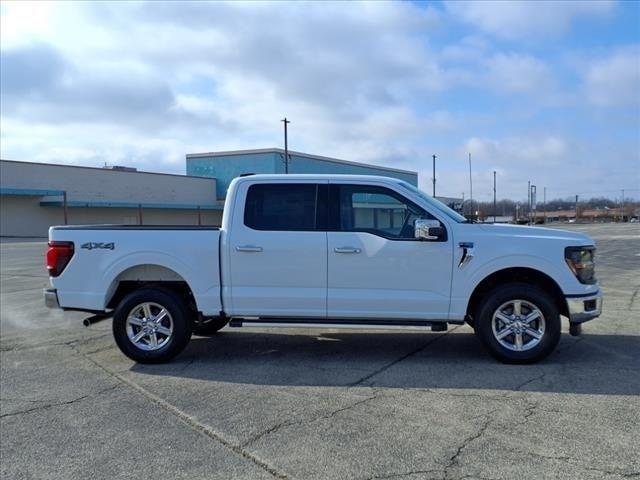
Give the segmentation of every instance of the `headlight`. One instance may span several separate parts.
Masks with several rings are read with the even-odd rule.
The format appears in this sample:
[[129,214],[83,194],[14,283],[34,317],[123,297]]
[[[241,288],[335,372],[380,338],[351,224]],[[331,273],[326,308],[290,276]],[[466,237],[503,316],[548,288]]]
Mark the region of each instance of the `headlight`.
[[585,247],[565,247],[565,259],[569,267],[580,282],[584,284],[595,284],[597,280],[594,271],[594,266],[595,246],[587,246]]

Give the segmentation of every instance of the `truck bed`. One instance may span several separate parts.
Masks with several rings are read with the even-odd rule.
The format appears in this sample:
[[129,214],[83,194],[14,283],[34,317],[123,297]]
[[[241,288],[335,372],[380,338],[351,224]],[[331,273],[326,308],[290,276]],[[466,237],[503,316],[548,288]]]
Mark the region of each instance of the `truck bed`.
[[51,230],[219,230],[220,226],[208,226],[178,225],[132,225],[100,224],[98,225],[68,225],[51,227]]
[[61,307],[97,311],[108,310],[110,301],[120,282],[147,282],[160,281],[183,282],[187,279],[199,310],[205,315],[216,315],[220,313],[219,228],[208,226],[181,226],[171,225],[155,226],[123,225],[75,225],[50,227],[49,241],[69,241],[74,243],[74,254],[61,276],[51,278],[51,285],[58,290],[58,301]]

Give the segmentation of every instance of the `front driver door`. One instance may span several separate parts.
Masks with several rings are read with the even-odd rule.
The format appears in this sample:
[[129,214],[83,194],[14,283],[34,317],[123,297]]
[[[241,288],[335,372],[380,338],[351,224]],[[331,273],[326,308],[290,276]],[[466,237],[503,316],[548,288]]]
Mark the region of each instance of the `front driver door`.
[[348,318],[447,319],[449,307],[453,248],[450,235],[442,241],[421,241],[414,238],[413,222],[419,218],[436,218],[398,192],[386,187],[361,184],[330,184],[329,193],[328,270],[328,303],[327,312],[329,317]]

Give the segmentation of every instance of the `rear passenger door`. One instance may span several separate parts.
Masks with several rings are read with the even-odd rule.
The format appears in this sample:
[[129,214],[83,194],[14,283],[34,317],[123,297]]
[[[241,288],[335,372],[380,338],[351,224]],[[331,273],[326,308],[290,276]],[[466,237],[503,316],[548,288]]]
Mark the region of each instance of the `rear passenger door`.
[[327,267],[327,236],[326,229],[327,207],[327,182],[312,181],[308,182],[296,181],[281,183],[247,183],[239,188],[237,202],[245,207],[234,214],[229,243],[232,314],[239,316],[281,317],[326,317]]

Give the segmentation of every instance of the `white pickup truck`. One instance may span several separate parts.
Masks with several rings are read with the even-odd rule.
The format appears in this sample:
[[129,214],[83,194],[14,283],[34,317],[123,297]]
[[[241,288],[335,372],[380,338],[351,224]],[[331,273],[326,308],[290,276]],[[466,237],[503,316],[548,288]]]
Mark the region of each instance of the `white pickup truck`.
[[579,334],[581,323],[601,315],[602,296],[594,274],[594,241],[580,233],[534,227],[469,223],[464,217],[405,182],[387,177],[339,175],[249,175],[236,178],[229,187],[221,228],[160,226],[59,226],[50,228],[47,262],[52,287],[44,291],[46,306],[112,316],[115,341],[124,354],[141,363],[166,362],[183,350],[193,333],[210,334],[226,326],[338,328],[424,328],[444,332],[449,324],[470,323],[486,349],[501,361],[524,364],[542,359],[554,350],[561,334],[561,315],[569,318],[571,334]]

